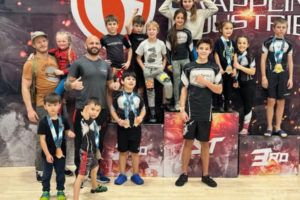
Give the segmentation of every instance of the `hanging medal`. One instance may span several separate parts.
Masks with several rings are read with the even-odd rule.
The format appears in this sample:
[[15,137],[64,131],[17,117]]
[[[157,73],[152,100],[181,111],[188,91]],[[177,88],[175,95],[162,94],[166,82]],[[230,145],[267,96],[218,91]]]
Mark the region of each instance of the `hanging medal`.
[[124,97],[125,95],[125,99],[123,103],[124,105],[125,122],[126,122],[124,126],[124,128],[129,128],[130,126],[130,124],[129,115],[131,109],[134,114],[134,124],[135,126],[136,116],[137,118],[137,113],[133,100],[135,96],[133,92],[132,92],[130,96],[124,91],[123,92]]
[[277,38],[273,37],[273,41],[274,55],[275,62],[276,62],[273,72],[278,73],[280,73],[284,71],[283,68],[282,63],[281,65],[284,50],[285,44],[285,38],[282,38],[282,44],[280,48],[280,50],[279,50],[275,48],[276,46],[276,39]]
[[227,63],[227,65],[225,71],[227,74],[231,74],[233,73],[232,60],[233,52],[233,48],[232,41],[229,41],[230,43],[229,47],[227,43],[227,42],[223,36],[221,36],[221,39],[224,45],[225,51],[225,56]]
[[102,158],[99,148],[99,139],[100,135],[99,131],[100,131],[98,126],[95,121],[93,122],[94,128],[95,138],[96,152],[96,156],[97,160],[103,159]]
[[56,151],[55,156],[59,159],[63,157],[64,157],[61,147],[63,135],[63,126],[62,119],[60,115],[58,115],[58,123],[59,121],[58,128],[59,133],[57,138],[57,136],[55,128],[51,119],[49,115],[47,115],[47,117],[48,125],[49,125],[52,136],[54,142],[56,147]]

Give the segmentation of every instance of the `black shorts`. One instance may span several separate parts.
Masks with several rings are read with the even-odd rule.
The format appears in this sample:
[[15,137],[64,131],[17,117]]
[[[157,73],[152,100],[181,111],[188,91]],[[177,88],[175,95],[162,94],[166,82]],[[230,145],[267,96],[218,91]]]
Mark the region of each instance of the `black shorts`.
[[289,76],[288,71],[283,71],[285,72],[279,73],[271,72],[267,73],[268,84],[267,95],[268,98],[282,99],[286,99],[290,94],[290,93],[287,88],[288,76]]
[[95,154],[89,153],[85,151],[81,150],[80,151],[80,165],[79,174],[83,176],[87,176],[90,171],[98,166],[98,161]]
[[183,135],[184,139],[196,139],[199,141],[204,142],[208,142],[210,138],[211,126],[211,121],[205,121],[189,120],[188,122],[184,123]]
[[118,126],[117,137],[118,135],[118,151],[120,152],[124,152],[129,151],[133,153],[137,153],[139,152],[141,137],[141,127],[134,127],[125,129],[125,128]]

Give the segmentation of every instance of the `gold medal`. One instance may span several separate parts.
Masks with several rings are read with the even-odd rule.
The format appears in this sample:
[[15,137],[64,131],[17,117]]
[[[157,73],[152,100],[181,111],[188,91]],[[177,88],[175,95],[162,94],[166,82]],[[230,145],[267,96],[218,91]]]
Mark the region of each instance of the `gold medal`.
[[56,157],[59,159],[63,157],[64,157],[63,153],[61,148],[56,148]]
[[281,63],[277,63],[275,66],[275,67],[273,71],[273,72],[278,73],[280,73],[284,71]]
[[232,74],[233,70],[231,65],[228,65],[226,68],[225,72],[228,74]]
[[103,159],[101,155],[100,151],[97,147],[96,154],[97,161],[98,160]]

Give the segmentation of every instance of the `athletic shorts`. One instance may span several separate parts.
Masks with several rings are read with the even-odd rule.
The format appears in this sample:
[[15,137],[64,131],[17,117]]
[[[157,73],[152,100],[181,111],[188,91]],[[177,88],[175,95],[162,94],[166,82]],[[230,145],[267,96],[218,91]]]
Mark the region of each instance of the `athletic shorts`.
[[129,151],[133,153],[138,153],[140,148],[141,134],[141,127],[133,127],[125,129],[125,128],[118,126],[117,136],[118,138],[118,151],[121,152],[125,152]]
[[208,142],[210,138],[211,126],[211,121],[205,121],[189,120],[189,121],[184,123],[184,128],[183,135],[184,139],[196,139],[199,141],[204,142]]
[[80,165],[79,174],[84,176],[88,175],[89,172],[93,169],[98,166],[98,161],[96,157],[96,154],[89,153],[81,149],[80,152]]
[[267,75],[268,82],[267,95],[268,98],[282,99],[286,99],[290,94],[290,93],[287,88],[288,76],[288,71],[283,71],[285,72],[277,73],[273,72],[269,72]]

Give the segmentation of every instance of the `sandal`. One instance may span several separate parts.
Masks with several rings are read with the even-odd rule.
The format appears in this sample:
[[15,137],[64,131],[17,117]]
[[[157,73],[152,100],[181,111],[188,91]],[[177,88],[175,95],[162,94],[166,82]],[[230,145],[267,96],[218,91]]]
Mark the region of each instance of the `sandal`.
[[107,187],[106,186],[98,185],[99,186],[95,189],[91,189],[91,193],[107,192],[105,191],[107,191]]
[[241,135],[248,135],[249,133],[247,129],[243,129],[238,133]]
[[288,136],[288,134],[283,130],[281,129],[276,132],[279,136],[280,136],[284,138]]
[[273,134],[272,130],[267,129],[266,131],[265,129],[264,136],[269,137],[273,135]]

